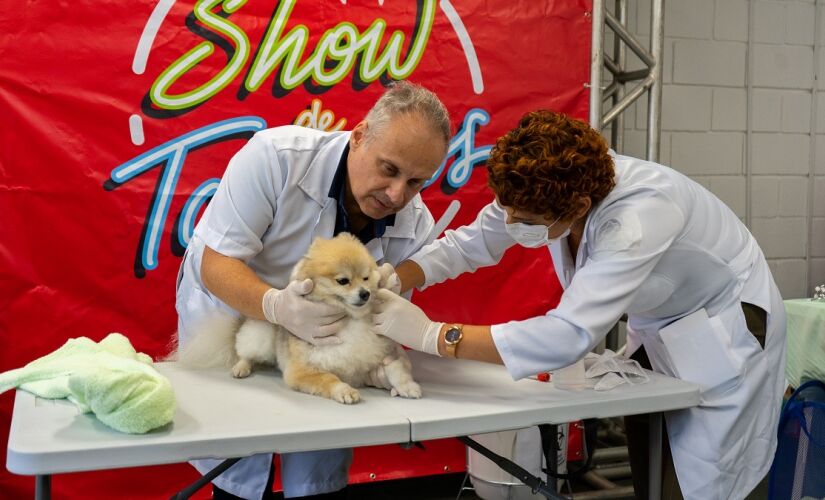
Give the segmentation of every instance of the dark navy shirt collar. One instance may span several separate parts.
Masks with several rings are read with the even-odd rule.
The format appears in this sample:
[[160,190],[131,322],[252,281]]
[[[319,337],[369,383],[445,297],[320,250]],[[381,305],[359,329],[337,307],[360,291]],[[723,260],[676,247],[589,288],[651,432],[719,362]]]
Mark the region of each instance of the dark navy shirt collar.
[[387,226],[392,226],[395,222],[395,213],[378,220],[373,219],[357,234],[354,233],[349,222],[349,216],[344,204],[346,191],[347,169],[347,160],[349,149],[349,144],[347,144],[344,149],[335,172],[329,192],[328,197],[335,199],[337,203],[336,219],[334,233],[336,235],[342,232],[348,232],[357,236],[362,243],[366,244],[373,239],[383,237]]

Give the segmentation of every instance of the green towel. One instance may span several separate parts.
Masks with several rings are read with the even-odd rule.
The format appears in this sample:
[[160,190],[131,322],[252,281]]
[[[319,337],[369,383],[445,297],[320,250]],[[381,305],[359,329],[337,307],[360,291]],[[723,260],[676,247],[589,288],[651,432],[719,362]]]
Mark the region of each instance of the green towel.
[[119,431],[127,433],[144,433],[168,423],[172,420],[175,408],[175,398],[170,382],[156,371],[150,356],[135,351],[128,339],[119,333],[112,333],[98,343],[83,337],[68,340],[61,348],[20,368],[0,374],[0,393],[16,387],[41,397],[51,399],[66,398],[77,406],[83,413],[92,412],[103,423]]

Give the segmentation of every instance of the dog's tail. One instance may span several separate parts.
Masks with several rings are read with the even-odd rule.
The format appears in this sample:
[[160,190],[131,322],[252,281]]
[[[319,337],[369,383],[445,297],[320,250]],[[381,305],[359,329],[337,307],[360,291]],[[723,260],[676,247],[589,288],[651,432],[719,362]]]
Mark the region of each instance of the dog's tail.
[[166,359],[177,361],[184,367],[195,369],[217,367],[232,367],[238,360],[235,348],[235,338],[241,319],[225,314],[215,314],[200,322],[193,329],[193,335],[182,344],[178,343],[178,338],[176,334],[173,344],[172,352]]

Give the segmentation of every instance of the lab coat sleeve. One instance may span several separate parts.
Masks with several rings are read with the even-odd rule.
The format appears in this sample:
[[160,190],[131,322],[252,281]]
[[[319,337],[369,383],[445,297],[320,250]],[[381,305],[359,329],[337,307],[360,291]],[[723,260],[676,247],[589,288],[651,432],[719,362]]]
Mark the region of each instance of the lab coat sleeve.
[[285,175],[282,171],[275,150],[264,137],[259,134],[253,137],[230,161],[218,188],[205,213],[202,222],[197,228],[198,236],[212,249],[226,256],[240,259],[246,261],[263,250],[262,237],[274,218],[276,201],[281,192]]
[[505,230],[506,213],[497,203],[492,202],[482,209],[473,223],[454,230],[445,231],[444,236],[427,245],[409,259],[419,265],[424,273],[425,283],[419,289],[454,278],[465,272],[472,272],[479,268],[493,265],[499,262],[507,249],[516,243]]
[[[430,211],[420,198],[418,197],[413,206],[415,226],[414,229],[414,238],[410,245],[405,247],[403,254],[398,258],[392,260],[391,262],[395,267],[401,262],[410,258],[412,254],[418,252],[423,246],[432,242],[434,238],[433,230],[435,225],[434,219]],[[413,290],[411,289],[401,295],[408,300],[411,300]]]
[[508,371],[513,378],[517,379],[570,365],[592,350],[619,319],[631,303],[636,292],[648,277],[664,253],[683,230],[685,218],[678,206],[659,194],[630,203],[617,205],[600,216],[589,244],[592,250],[585,264],[577,270],[556,308],[542,316],[491,326],[492,337]]
[[434,218],[426,205],[419,197],[413,208],[415,219],[415,224],[414,233],[415,235],[413,244],[409,247],[409,251],[404,255],[401,261],[409,259],[414,254],[422,249],[426,245],[432,243],[436,235],[433,234],[435,223]]

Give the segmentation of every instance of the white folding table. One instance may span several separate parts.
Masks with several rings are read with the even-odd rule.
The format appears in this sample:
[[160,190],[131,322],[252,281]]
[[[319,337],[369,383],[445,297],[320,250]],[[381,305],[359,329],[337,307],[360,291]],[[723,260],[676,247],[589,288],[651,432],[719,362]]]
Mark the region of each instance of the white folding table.
[[462,360],[448,360],[410,351],[416,380],[422,385],[424,397],[416,401],[390,397],[387,391],[371,388],[360,389],[363,401],[352,406],[292,391],[285,386],[279,374],[271,371],[257,371],[248,379],[233,379],[228,370],[188,371],[172,363],[157,363],[157,369],[171,380],[178,404],[173,423],[144,435],[126,435],[110,429],[88,414],[81,414],[68,402],[41,399],[23,391],[17,391],[7,451],[7,467],[12,473],[37,476],[36,498],[49,498],[51,474],[182,462],[198,458],[241,457],[263,452],[278,453],[409,442],[522,428],[539,424],[558,424],[576,420],[651,413],[651,492],[660,492],[661,434],[661,412],[694,406],[699,403],[698,386],[651,372],[649,383],[633,386],[623,385],[609,392],[556,390],[551,384],[529,379],[514,382],[502,366]]

